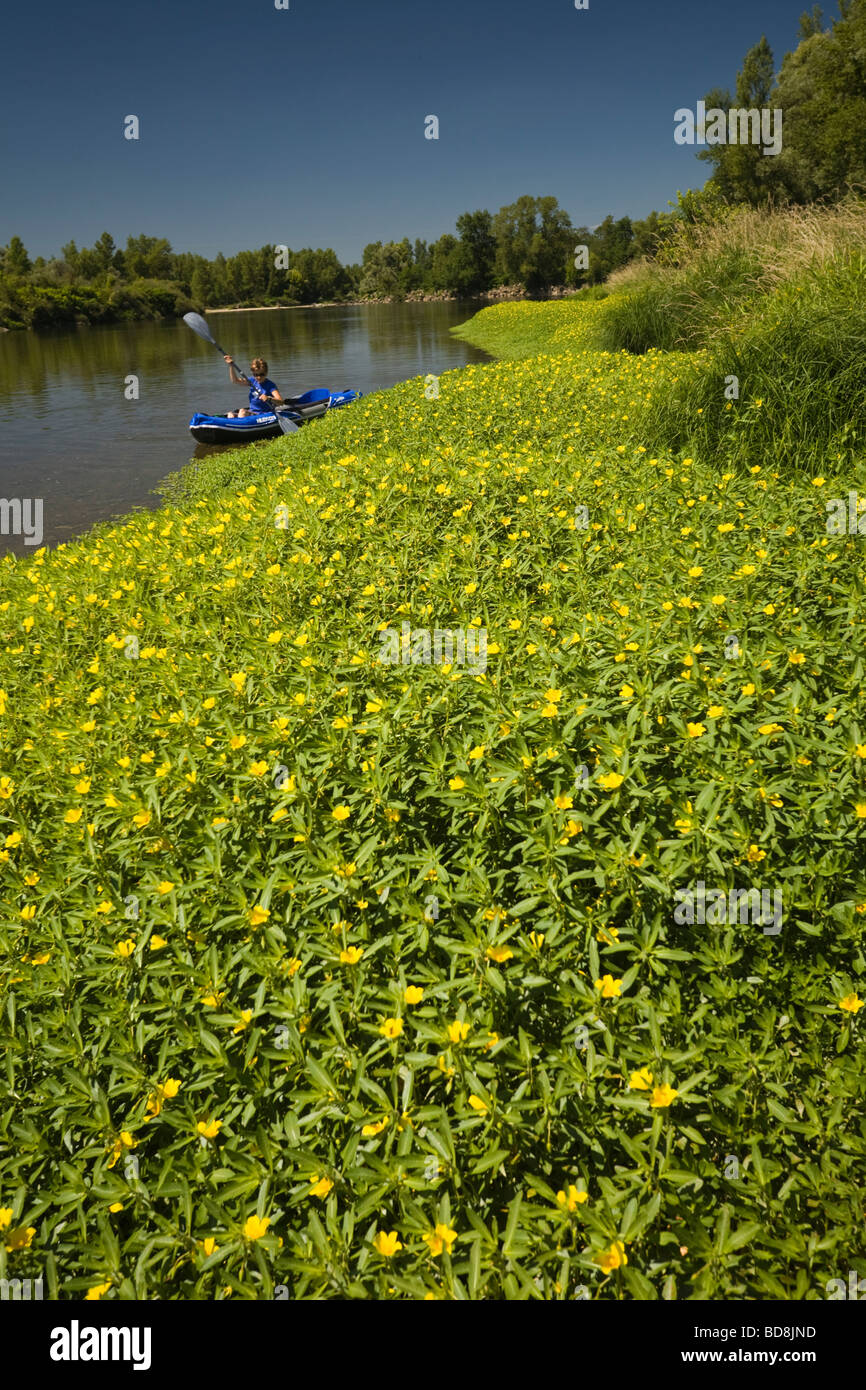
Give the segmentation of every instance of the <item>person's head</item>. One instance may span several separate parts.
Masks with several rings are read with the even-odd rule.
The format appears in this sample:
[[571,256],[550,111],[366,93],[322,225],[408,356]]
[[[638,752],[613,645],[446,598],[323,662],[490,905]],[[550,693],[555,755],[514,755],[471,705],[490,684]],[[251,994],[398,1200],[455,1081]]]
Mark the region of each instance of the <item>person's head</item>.
[[268,371],[268,365],[265,360],[257,357],[251,361],[251,371],[256,378],[263,380],[267,377]]

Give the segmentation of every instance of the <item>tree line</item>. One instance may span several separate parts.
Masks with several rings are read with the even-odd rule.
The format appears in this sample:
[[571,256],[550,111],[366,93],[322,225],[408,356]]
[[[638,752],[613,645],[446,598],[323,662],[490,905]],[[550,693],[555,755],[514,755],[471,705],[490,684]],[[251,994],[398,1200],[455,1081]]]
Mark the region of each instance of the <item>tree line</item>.
[[602,283],[610,273],[637,257],[658,255],[678,219],[711,217],[721,205],[785,200],[800,203],[840,197],[849,186],[866,183],[866,0],[839,0],[840,17],[827,28],[819,6],[801,17],[799,47],[785,58],[776,79],[772,51],[764,37],[747,54],[733,93],[718,88],[706,95],[706,108],[782,109],[784,116],[783,149],[770,158],[755,144],[719,144],[698,151],[713,168],[703,191],[680,196],[672,210],[639,220],[609,216],[593,228],[575,225],[554,196],[523,196],[494,213],[481,209],[458,216],[454,231],[429,244],[425,240],[378,241],[365,246],[360,264],[343,265],[331,248],[290,250],[272,245],[211,259],[189,252],[176,253],[164,237],[131,236],[122,250],[105,231],[92,247],[79,248],[72,240],[53,259],[30,258],[19,236],[0,249],[0,323],[8,327],[35,326],[67,321],[149,317],[183,313],[186,309],[416,297],[446,293],[474,298],[502,286],[521,285],[528,293],[541,294],[555,285],[576,289]]

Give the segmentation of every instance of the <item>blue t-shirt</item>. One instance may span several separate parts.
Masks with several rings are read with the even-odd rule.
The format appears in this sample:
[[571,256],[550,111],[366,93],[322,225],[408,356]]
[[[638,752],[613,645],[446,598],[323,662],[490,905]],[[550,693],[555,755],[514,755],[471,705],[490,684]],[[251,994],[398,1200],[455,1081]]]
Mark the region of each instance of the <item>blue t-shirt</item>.
[[251,409],[258,413],[270,410],[270,406],[266,406],[262,401],[260,397],[259,392],[270,395],[277,389],[276,384],[267,377],[262,381],[255,381],[255,387],[251,386],[249,394],[249,404]]

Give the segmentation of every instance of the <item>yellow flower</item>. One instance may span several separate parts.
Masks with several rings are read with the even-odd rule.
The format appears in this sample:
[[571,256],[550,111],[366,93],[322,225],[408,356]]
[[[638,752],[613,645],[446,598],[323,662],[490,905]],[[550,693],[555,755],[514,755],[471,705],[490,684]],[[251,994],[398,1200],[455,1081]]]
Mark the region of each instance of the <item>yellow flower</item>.
[[782,731],[782,726],[777,723],[770,722],[760,725],[758,731],[761,735],[768,736]]
[[378,1030],[381,1035],[389,1039],[395,1039],[402,1035],[404,1025],[401,1018],[388,1017],[383,1021]]
[[599,1265],[606,1273],[628,1264],[623,1242],[615,1241],[607,1251],[600,1252],[593,1257],[595,1263]]
[[345,805],[337,805],[332,811],[332,816],[336,821],[341,822],[349,818],[351,814],[351,808]]
[[614,980],[611,975],[607,974],[595,981],[595,988],[600,991],[603,998],[616,998],[620,997],[622,982],[621,980]]
[[198,1133],[207,1139],[213,1139],[218,1135],[223,1123],[221,1120],[213,1120],[207,1123],[199,1121],[196,1127]]
[[625,700],[631,700],[634,696],[634,688],[630,685],[626,683],[620,689],[619,693],[621,698]]
[[663,1086],[656,1086],[653,1090],[651,1101],[651,1108],[666,1108],[670,1105],[679,1093],[666,1082]]
[[270,1218],[253,1215],[247,1218],[243,1228],[243,1234],[245,1239],[252,1242],[258,1241],[264,1236],[270,1223]]
[[75,824],[81,819],[83,812],[82,808],[71,808],[64,814],[64,822],[68,824]]
[[554,804],[558,810],[563,810],[571,809],[573,806],[573,798],[567,794],[559,794],[554,799]]
[[365,712],[373,714],[381,712],[383,706],[382,702],[375,700],[366,701]]
[[700,738],[706,731],[706,726],[700,723],[687,722],[686,730],[688,738]]
[[741,687],[741,693],[745,696],[750,696],[754,694],[756,687],[752,682],[745,684]]
[[314,1175],[311,1181],[312,1183],[308,1194],[309,1196],[324,1197],[330,1192],[334,1185],[333,1181],[327,1177],[321,1177]]
[[456,791],[462,789],[465,785],[464,781],[460,776],[455,776],[449,780],[449,788]]
[[725,712],[724,707],[715,704],[710,706],[707,712],[707,717],[714,719],[724,716]]
[[408,1004],[413,1005],[421,1002],[424,996],[424,992],[423,988],[416,986],[408,986],[404,992],[404,1001]]
[[442,1254],[443,1248],[450,1257],[454,1243],[457,1238],[458,1233],[443,1223],[437,1223],[433,1231],[425,1234],[421,1237],[427,1244],[432,1256],[437,1257]]
[[855,992],[851,992],[842,999],[839,1003],[839,1007],[844,1011],[854,1014],[864,1006],[862,1001]]
[[486,954],[490,959],[494,960],[497,964],[501,964],[512,958],[514,953],[506,945],[494,946],[488,947]]
[[588,1200],[588,1196],[587,1192],[577,1189],[573,1184],[569,1184],[567,1192],[563,1190],[559,1191],[556,1195],[556,1199],[559,1205],[566,1208],[570,1212],[575,1211],[578,1205],[584,1203]]
[[468,1036],[469,1032],[469,1024],[456,1020],[449,1024],[447,1029],[449,1038],[452,1044],[457,1044],[464,1042]]
[[249,910],[248,914],[250,925],[254,927],[260,925],[268,920],[270,916],[270,910],[259,904]]
[[133,818],[133,822],[140,828],[146,827],[151,821],[151,812],[144,810],[135,815]]
[[174,890],[175,884],[167,880],[163,880],[158,884],[157,889],[160,895],[166,895]]
[[606,790],[613,791],[620,787],[624,780],[624,776],[618,773],[612,772],[603,775],[598,780],[599,785]]
[[86,794],[91,788],[91,778],[82,778],[75,786],[75,791],[80,794]]
[[860,819],[866,819],[866,802],[859,802],[861,803],[856,803],[854,808],[856,817]]
[[214,1237],[208,1237],[203,1239],[202,1243],[202,1249],[205,1256],[208,1257],[215,1253],[220,1248]]
[[267,770],[267,762],[264,760],[259,760],[252,763],[249,770],[251,775],[258,777],[262,776]]
[[158,934],[154,933],[149,940],[149,950],[153,951],[157,951],[165,948],[168,944],[167,940]]
[[249,1027],[252,1017],[252,1009],[241,1010],[240,1020],[233,1029],[233,1034],[239,1034]]
[[646,1066],[631,1073],[629,1084],[630,1089],[644,1090],[648,1090],[653,1080],[653,1074]]
[[373,1244],[378,1253],[385,1258],[392,1258],[403,1246],[398,1237],[398,1233],[394,1231],[389,1232],[379,1231],[374,1239]]
[[363,1137],[375,1137],[386,1129],[389,1123],[389,1116],[383,1116],[381,1121],[368,1123],[363,1126],[361,1132]]
[[267,642],[272,645],[277,645],[282,639],[284,633],[280,630],[274,630],[268,635]]
[[15,785],[12,779],[6,775],[0,778],[0,799],[10,799]]
[[130,938],[119,942],[115,948],[115,954],[124,959],[130,957],[134,952],[136,943],[134,939]]
[[36,914],[36,906],[32,904],[23,907],[20,913],[21,919],[27,921],[33,920]]
[[468,1099],[468,1102],[471,1107],[479,1113],[487,1113],[489,1108],[485,1102],[475,1095],[471,1095]]
[[103,1295],[111,1289],[112,1285],[112,1281],[107,1281],[90,1287],[85,1295],[85,1301],[97,1301],[101,1299]]
[[340,951],[340,963],[353,965],[359,962],[364,953],[363,948],[355,946],[351,946]]
[[803,664],[806,659],[804,654],[797,651],[795,651],[789,654],[789,664]]
[[229,745],[232,750],[236,751],[241,748],[247,743],[247,739],[246,735],[240,734],[236,734],[231,737]]

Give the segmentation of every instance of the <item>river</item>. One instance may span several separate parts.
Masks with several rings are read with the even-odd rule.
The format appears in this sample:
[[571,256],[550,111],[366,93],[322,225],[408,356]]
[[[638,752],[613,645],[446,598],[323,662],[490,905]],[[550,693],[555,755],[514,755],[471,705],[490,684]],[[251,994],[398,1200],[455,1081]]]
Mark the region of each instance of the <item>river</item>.
[[[42,502],[43,544],[70,541],[97,521],[160,503],[153,490],[160,480],[206,450],[192,441],[187,425],[194,410],[217,414],[246,403],[247,389],[229,385],[227,369],[215,349],[202,342],[180,320],[89,327],[50,332],[10,332],[0,335],[0,499]],[[415,376],[446,371],[472,362],[489,360],[486,354],[450,336],[449,330],[479,310],[479,303],[448,302],[307,308],[214,314],[208,319],[212,333],[247,373],[252,355],[266,358],[271,378],[284,395],[296,395],[312,387],[351,388],[370,393]],[[0,534],[0,552],[34,553],[21,536]]]

